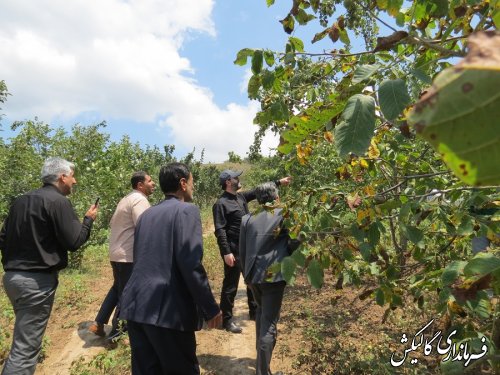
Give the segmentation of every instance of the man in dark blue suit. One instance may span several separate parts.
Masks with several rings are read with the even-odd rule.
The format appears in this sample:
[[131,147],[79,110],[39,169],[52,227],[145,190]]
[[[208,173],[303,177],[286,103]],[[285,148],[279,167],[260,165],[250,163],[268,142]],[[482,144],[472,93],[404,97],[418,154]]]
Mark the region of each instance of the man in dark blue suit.
[[165,200],[159,204],[148,209],[141,216],[136,226],[134,248],[134,265],[132,274],[123,292],[120,319],[127,319],[132,356],[132,371],[133,375],[180,374],[200,374],[196,351],[195,331],[202,329],[203,319],[207,321],[209,329],[219,327],[222,323],[222,314],[213,296],[202,261],[203,251],[201,221],[199,209],[191,203],[193,195],[193,177],[186,165],[179,163],[171,163],[161,168],[159,176],[160,187],[165,195]]

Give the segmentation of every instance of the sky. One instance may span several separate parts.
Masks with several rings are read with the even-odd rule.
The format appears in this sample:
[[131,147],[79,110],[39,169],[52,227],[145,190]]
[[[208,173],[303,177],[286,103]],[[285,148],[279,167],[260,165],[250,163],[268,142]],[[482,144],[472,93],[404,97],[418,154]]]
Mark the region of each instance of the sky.
[[[291,0],[276,0],[276,4],[268,8],[264,0],[0,0],[0,80],[4,80],[11,95],[3,105],[0,136],[6,140],[14,134],[9,128],[13,121],[38,119],[56,127],[61,126],[69,130],[76,123],[88,125],[106,121],[106,131],[115,142],[125,135],[142,145],[175,145],[177,157],[182,157],[195,148],[197,158],[204,149],[204,161],[218,163],[228,159],[229,150],[244,157],[253,141],[253,136],[258,127],[252,122],[260,104],[247,98],[246,87],[250,73],[249,65],[243,67],[232,64],[241,48],[266,48],[283,51],[287,38],[279,21],[286,16],[291,5]],[[277,145],[277,137],[269,133],[262,145],[262,153],[267,156]],[[304,29],[303,39],[306,44],[320,28],[316,23],[314,30]],[[319,43],[313,50],[320,51],[333,46]]]

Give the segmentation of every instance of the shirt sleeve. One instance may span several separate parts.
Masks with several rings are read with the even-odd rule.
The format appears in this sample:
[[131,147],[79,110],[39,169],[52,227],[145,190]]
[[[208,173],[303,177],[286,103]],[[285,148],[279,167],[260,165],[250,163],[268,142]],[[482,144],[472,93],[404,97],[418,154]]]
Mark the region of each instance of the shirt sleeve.
[[56,236],[60,244],[66,249],[70,251],[75,251],[83,245],[89,238],[93,222],[93,219],[89,217],[85,216],[82,224],[80,222],[69,200],[64,198],[54,202],[52,212],[52,218]]
[[253,189],[252,190],[244,191],[240,193],[244,198],[247,201],[245,202],[249,202],[252,201],[256,199],[256,195],[255,191],[257,190]]
[[212,212],[213,210],[213,217],[215,230],[215,234],[219,248],[221,256],[227,255],[231,253],[231,250],[227,238],[227,234],[225,229],[227,222],[225,216],[223,205],[218,202],[216,202],[213,207]]
[[132,210],[131,208],[132,214],[132,219],[135,227],[137,225],[137,221],[144,211],[150,207],[150,202],[146,199],[141,199],[143,198],[135,200],[132,204]]
[[191,205],[179,214],[179,227],[181,231],[179,246],[175,247],[176,256],[175,257],[177,266],[181,273],[184,281],[193,299],[202,312],[204,319],[208,321],[217,315],[220,310],[216,302],[211,290],[206,272],[202,264],[203,249],[202,238],[201,217],[198,209],[195,205]]

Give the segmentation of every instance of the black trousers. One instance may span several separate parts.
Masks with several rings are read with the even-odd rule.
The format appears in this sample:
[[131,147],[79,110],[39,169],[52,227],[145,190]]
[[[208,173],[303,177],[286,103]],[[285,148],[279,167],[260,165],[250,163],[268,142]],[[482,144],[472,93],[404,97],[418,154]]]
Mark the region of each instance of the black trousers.
[[111,336],[118,330],[118,317],[120,304],[119,303],[121,295],[131,275],[133,267],[133,263],[119,262],[111,262],[113,273],[114,282],[104,300],[96,317],[95,321],[102,324],[107,324],[114,309],[115,311],[112,321],[112,330],[110,334]]
[[258,306],[256,316],[256,346],[257,352],[256,375],[271,375],[270,366],[273,350],[275,346],[277,338],[277,324],[279,319],[284,291],[286,284],[284,281],[273,283],[250,284]]
[[196,355],[196,340],[194,332],[184,332],[136,322],[128,321],[128,331],[131,349],[132,375],[196,375],[200,374],[199,364]]
[[[241,271],[239,260],[239,258],[236,258],[236,262],[233,267],[229,267],[224,261],[224,276],[221,293],[220,307],[223,314],[223,323],[229,322],[233,317],[233,312],[234,302],[238,287]],[[249,312],[250,316],[255,316],[257,305],[254,299],[251,289],[247,286],[247,297]]]

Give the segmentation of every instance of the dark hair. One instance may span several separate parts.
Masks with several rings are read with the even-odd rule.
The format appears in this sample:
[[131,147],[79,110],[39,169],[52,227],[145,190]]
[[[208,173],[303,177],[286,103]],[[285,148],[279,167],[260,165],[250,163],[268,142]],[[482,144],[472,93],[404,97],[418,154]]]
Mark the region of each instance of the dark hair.
[[175,162],[161,167],[159,174],[159,181],[161,189],[164,194],[177,192],[180,187],[180,181],[182,178],[189,179],[190,171],[186,164]]
[[133,189],[136,189],[139,183],[145,181],[147,174],[145,171],[137,171],[133,173],[133,174],[130,181],[131,181],[131,185]]
[[267,182],[256,187],[255,192],[257,200],[259,204],[264,204],[270,202],[272,202],[278,198],[278,189],[275,184],[276,183],[271,182]]

